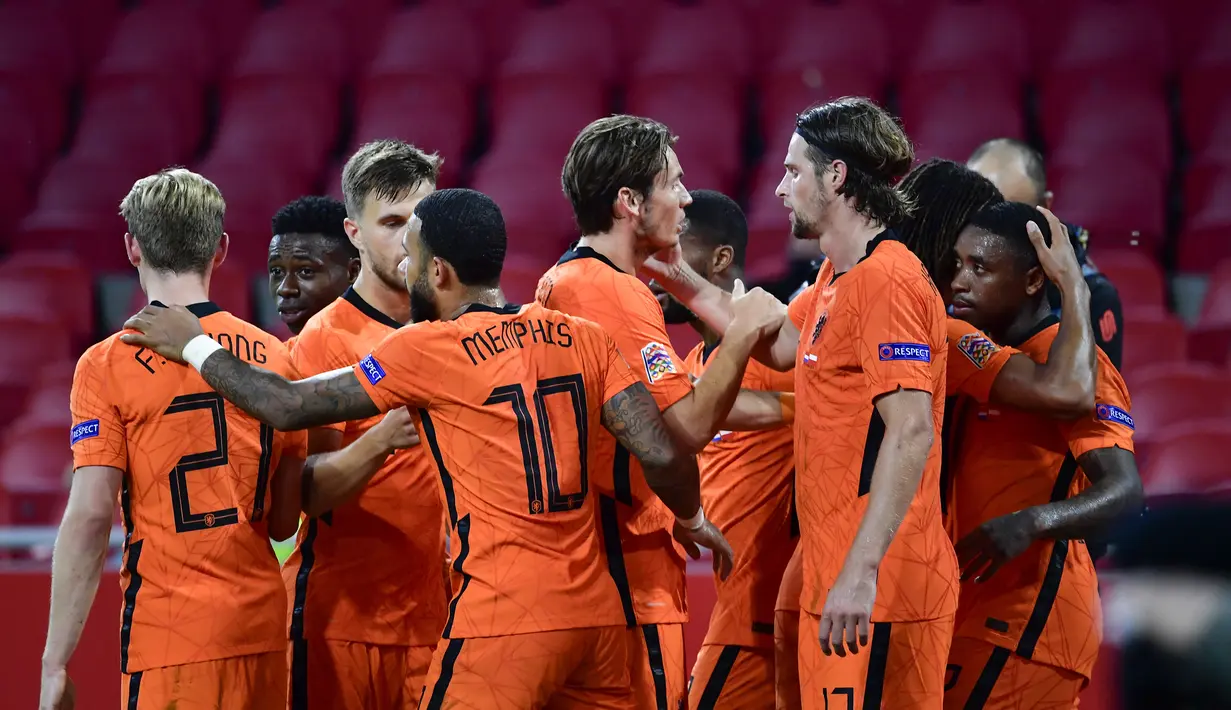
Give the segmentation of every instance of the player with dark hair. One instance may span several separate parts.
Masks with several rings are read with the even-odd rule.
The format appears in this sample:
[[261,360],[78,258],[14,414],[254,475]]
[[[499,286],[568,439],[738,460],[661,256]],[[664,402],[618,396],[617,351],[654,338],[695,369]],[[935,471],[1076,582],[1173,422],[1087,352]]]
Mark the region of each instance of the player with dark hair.
[[[774,300],[757,289],[746,300],[763,308],[749,308],[727,333],[723,346],[694,385],[670,342],[661,307],[652,292],[635,274],[652,253],[677,245],[686,222],[685,209],[692,204],[673,145],[676,139],[664,124],[637,116],[617,115],[593,121],[578,134],[566,158],[561,181],[583,236],[541,279],[535,297],[541,305],[599,323],[614,339],[654,397],[673,437],[690,454],[704,449],[720,428],[745,429],[754,421],[735,421],[732,411],[752,346],[761,338],[761,327],[774,318]],[[613,438],[604,437],[603,444],[616,462],[599,488],[601,520],[611,573],[621,591],[630,637],[629,669],[640,707],[675,710],[687,695],[683,624],[687,620],[685,562],[670,538],[673,517],[652,495]],[[782,411],[775,395],[749,392],[750,414],[768,413],[781,422]]]
[[[756,354],[761,361],[783,372],[794,367],[798,419],[795,423],[796,488],[802,539],[804,579],[799,637],[799,675],[804,708],[822,708],[834,697],[851,706],[935,707],[943,696],[944,674],[957,598],[957,563],[941,519],[939,443],[945,396],[946,332],[944,303],[922,263],[888,228],[909,216],[912,202],[892,185],[909,170],[914,157],[909,139],[891,116],[866,98],[845,98],[812,107],[799,116],[784,159],[785,174],[777,190],[790,210],[794,236],[818,241],[827,258],[816,283],[797,297]],[[648,265],[650,273],[718,333],[730,322],[729,295],[691,270],[675,253]]]
[[[1015,139],[1001,138],[988,141],[978,147],[966,162],[968,166],[984,175],[997,185],[1007,199],[1050,209],[1054,194],[1048,189],[1043,158],[1040,153],[1024,142]],[[1096,343],[1106,353],[1113,364],[1120,366],[1123,347],[1123,307],[1116,288],[1087,257],[1089,237],[1088,230],[1074,225],[1066,225],[1090,292],[1090,320],[1093,325]],[[1049,285],[1048,296],[1054,314],[1059,316],[1062,306],[1060,293]]]
[[[764,431],[720,431],[698,455],[702,484],[702,498],[707,514],[736,549],[735,568],[727,581],[716,580],[717,597],[707,632],[689,681],[689,709],[773,707],[775,701],[774,606],[783,571],[797,543],[798,530],[793,511],[794,460],[791,428],[783,426]],[[679,240],[684,259],[696,271],[721,288],[732,289],[735,278],[741,278],[748,238],[747,222],[739,206],[727,196],[712,190],[692,191],[692,203],[685,209],[688,227]],[[721,337],[653,283],[668,323],[690,323],[704,338],[685,358],[685,366],[692,377],[700,377],[721,346]],[[794,383],[791,373],[779,373],[755,361],[749,361],[740,387],[765,392],[792,392]]]
[[[292,702],[352,709],[402,707],[417,698],[447,613],[445,512],[435,494],[436,480],[430,457],[422,449],[409,411],[397,407],[385,416],[340,422],[316,428],[309,435],[309,455],[304,474],[304,510],[308,516],[284,572],[293,606],[290,625]],[[397,267],[402,257],[401,237],[418,203],[434,191],[441,160],[401,141],[382,140],[363,145],[344,165],[342,183],[346,207],[336,228],[362,256],[360,270],[353,284],[309,320],[294,343],[293,354],[298,373],[305,378],[352,365],[411,317],[411,300]]]
[[[624,617],[620,598],[604,565],[591,480],[611,465],[611,454],[597,442],[605,429],[642,465],[647,483],[679,519],[695,518],[700,512],[699,476],[693,456],[676,446],[647,388],[632,375],[611,338],[597,325],[534,305],[507,305],[498,284],[507,235],[498,207],[486,196],[470,190],[442,190],[422,200],[403,234],[402,278],[426,313],[449,319],[416,322],[390,334],[354,366],[295,383],[254,369],[204,343],[197,320],[181,309],[158,312],[147,308],[129,322],[143,333],[128,337],[174,359],[186,360],[239,407],[285,430],[374,415],[403,405],[411,407],[437,471],[439,497],[447,512],[453,547],[455,592],[419,705],[428,710],[450,707],[634,708],[628,683]],[[732,551],[712,524],[703,521],[692,527],[676,526],[675,537],[695,554],[699,544],[715,551],[715,564],[729,571]]]
[[[76,366],[70,399],[73,476],[70,496],[56,541],[52,567],[50,622],[44,655],[40,709],[72,708],[74,699],[66,667],[79,640],[103,570],[116,501],[120,501],[125,529],[124,558],[120,579],[124,602],[119,636],[123,708],[203,707],[284,708],[287,694],[286,626],[287,602],[277,559],[269,541],[292,537],[299,517],[299,481],[307,445],[302,432],[282,433],[226,404],[196,373],[168,362],[149,349],[125,343],[118,333],[86,350]],[[137,181],[119,207],[128,227],[123,242],[153,311],[167,311],[167,303],[211,331],[211,347],[227,350],[238,365],[275,377],[294,373],[289,352],[278,339],[222,310],[208,298],[210,277],[226,256],[229,240],[223,229],[226,203],[214,183],[185,169],[170,169]]]
[[310,318],[342,295],[358,276],[360,268],[359,252],[350,241],[343,226],[346,215],[345,204],[329,197],[306,196],[297,199],[280,208],[271,221],[273,234],[269,247],[268,270],[270,293],[281,319],[295,336],[301,332]]
[[[1062,422],[1006,407],[990,408],[960,397],[948,414],[957,446],[950,452],[950,522],[963,575],[955,636],[949,659],[945,708],[1073,707],[1092,673],[1101,639],[1100,606],[1094,564],[1083,540],[1141,508],[1143,493],[1133,454],[1133,424],[1127,387],[1107,356],[1097,349],[1096,402],[1093,412],[1072,422]],[[1001,202],[976,213],[955,244],[959,267],[952,283],[955,315],[984,330],[994,342],[1012,345],[1036,360],[1046,358],[1060,327],[1046,299],[1047,274],[1057,271],[1057,255],[1072,251],[1065,228],[1051,213],[1024,203]]]

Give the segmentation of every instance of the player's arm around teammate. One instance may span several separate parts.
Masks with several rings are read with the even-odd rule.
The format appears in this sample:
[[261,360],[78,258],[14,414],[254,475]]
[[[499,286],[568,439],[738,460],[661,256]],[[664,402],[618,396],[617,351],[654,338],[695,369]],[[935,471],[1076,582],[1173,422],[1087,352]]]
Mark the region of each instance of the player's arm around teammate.
[[39,710],[69,709],[75,705],[75,691],[65,668],[78,643],[97,590],[106,556],[115,508],[124,473],[119,469],[107,466],[84,466],[74,473],[69,499],[56,540],[53,555],[51,609],[47,641],[42,660],[42,686]]

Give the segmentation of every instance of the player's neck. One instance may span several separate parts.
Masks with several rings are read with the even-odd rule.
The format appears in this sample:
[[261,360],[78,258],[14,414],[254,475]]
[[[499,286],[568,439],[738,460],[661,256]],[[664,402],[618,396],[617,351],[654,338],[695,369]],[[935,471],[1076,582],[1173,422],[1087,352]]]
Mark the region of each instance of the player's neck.
[[508,302],[501,289],[497,287],[476,287],[467,289],[460,297],[458,304],[451,311],[451,315],[445,320],[452,320],[458,317],[470,307],[477,304],[494,308],[503,308]]
[[635,274],[648,255],[639,255],[631,234],[626,234],[614,229],[608,232],[582,236],[578,242],[578,247],[588,247],[605,257],[624,273]]
[[209,275],[193,274],[166,274],[149,272],[140,274],[141,285],[149,302],[157,301],[168,306],[178,305],[183,306],[209,301]]
[[835,216],[831,228],[836,238],[825,242],[832,241],[833,245],[825,254],[834,265],[836,273],[843,273],[854,267],[867,253],[868,244],[885,229],[880,223],[850,208],[841,210]]
[[1041,299],[1039,303],[1028,306],[1006,327],[999,333],[989,333],[997,343],[1016,346],[1025,341],[1030,333],[1036,329],[1041,322],[1053,314],[1045,298]]
[[380,278],[366,268],[362,268],[359,275],[352,285],[353,290],[366,302],[388,317],[400,323],[408,323],[410,319],[410,308],[409,295],[406,291],[390,289]]

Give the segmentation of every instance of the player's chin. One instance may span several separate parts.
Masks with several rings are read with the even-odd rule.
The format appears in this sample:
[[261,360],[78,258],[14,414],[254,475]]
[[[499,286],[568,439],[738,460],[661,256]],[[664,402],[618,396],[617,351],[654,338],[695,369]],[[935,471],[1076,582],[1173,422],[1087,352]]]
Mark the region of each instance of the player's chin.
[[307,319],[305,310],[288,310],[279,312],[279,317],[288,328],[297,331],[303,327]]

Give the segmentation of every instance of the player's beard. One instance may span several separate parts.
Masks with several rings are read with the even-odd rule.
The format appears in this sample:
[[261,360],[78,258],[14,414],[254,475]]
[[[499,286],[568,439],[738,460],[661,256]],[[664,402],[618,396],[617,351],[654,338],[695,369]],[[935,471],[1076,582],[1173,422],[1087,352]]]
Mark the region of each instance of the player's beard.
[[398,272],[397,261],[390,270],[385,263],[374,261],[372,265],[372,271],[381,282],[388,288],[393,291],[404,291],[406,287],[405,279]]
[[441,316],[438,303],[428,283],[425,271],[412,283],[410,291],[410,312],[412,322],[417,323],[440,320]]
[[697,316],[680,302],[673,297],[668,297],[667,302],[663,309],[664,322],[671,325],[684,324],[688,324],[699,320]]
[[814,218],[805,218],[799,209],[793,210],[791,224],[793,238],[801,240],[811,240],[818,239],[820,235],[820,219],[829,205],[829,200],[823,192],[817,195],[808,207]]

